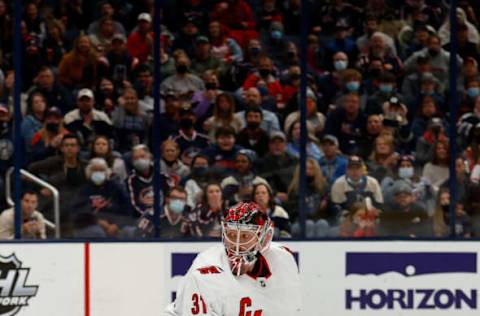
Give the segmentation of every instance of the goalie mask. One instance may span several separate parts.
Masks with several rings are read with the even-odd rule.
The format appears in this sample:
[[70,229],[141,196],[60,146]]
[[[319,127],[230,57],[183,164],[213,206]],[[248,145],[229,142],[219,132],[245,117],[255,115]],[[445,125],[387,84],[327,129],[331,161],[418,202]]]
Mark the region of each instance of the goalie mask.
[[273,237],[273,226],[271,221],[266,214],[261,211],[259,206],[256,203],[250,202],[248,203],[240,203],[229,209],[226,214],[225,218],[222,222],[222,238],[231,267],[233,273],[237,275],[243,274],[248,266],[253,265],[257,258],[257,254],[267,250]]

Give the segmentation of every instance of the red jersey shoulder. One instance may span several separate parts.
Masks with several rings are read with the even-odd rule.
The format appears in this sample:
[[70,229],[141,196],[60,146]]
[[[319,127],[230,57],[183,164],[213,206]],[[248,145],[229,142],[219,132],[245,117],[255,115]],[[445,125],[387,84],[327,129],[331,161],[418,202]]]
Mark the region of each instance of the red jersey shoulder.
[[196,269],[199,273],[203,275],[214,274],[219,274],[223,272],[224,271],[221,267],[215,266],[206,266],[204,267],[200,267]]

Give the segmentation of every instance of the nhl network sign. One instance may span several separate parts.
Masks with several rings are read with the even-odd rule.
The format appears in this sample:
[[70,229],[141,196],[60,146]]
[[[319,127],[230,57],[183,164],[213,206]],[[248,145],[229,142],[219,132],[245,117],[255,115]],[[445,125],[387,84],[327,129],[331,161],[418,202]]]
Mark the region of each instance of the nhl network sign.
[[17,314],[22,307],[28,306],[28,301],[31,297],[35,296],[38,290],[38,286],[26,285],[26,284],[30,269],[28,268],[22,267],[22,262],[18,260],[14,254],[7,257],[0,256],[0,316],[9,316]]
[[475,286],[465,288],[459,280],[471,279],[477,275],[477,253],[421,252],[408,253],[390,252],[348,252],[346,256],[346,276],[348,287],[345,291],[345,310],[368,311],[432,310],[439,311],[443,310],[474,311],[478,309],[477,290]]

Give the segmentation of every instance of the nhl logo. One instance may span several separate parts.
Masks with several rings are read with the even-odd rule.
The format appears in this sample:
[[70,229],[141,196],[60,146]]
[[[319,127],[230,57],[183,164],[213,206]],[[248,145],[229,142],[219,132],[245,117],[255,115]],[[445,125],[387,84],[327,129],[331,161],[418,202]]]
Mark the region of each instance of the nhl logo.
[[7,257],[0,256],[0,316],[9,316],[17,314],[21,308],[29,305],[28,301],[31,297],[35,296],[38,290],[38,286],[34,285],[26,285],[27,279],[31,268],[22,268],[22,262],[13,254]]

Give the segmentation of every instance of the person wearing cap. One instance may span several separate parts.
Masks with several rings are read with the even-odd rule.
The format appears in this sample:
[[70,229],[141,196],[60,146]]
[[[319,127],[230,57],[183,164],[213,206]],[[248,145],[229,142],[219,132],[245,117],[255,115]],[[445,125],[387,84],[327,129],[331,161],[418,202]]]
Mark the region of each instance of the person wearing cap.
[[110,43],[110,49],[106,52],[106,57],[108,61],[109,69],[111,78],[118,84],[123,84],[123,81],[128,80],[130,76],[131,71],[138,65],[139,61],[137,58],[132,58],[127,49],[126,44],[127,39],[124,35],[120,33],[114,34]]
[[220,76],[224,73],[225,69],[225,65],[223,61],[212,55],[212,50],[211,44],[209,38],[203,35],[198,35],[195,40],[195,52],[191,67],[191,71],[195,74],[200,77],[208,70],[213,70],[217,72]]
[[286,202],[288,196],[286,192],[289,184],[293,176],[294,169],[298,162],[298,158],[287,152],[287,139],[285,135],[282,131],[273,131],[269,138],[268,149],[268,153],[261,159],[257,163],[260,176],[266,179],[269,183],[272,189],[276,194],[276,198],[283,202]]
[[29,154],[30,162],[42,160],[55,155],[59,153],[61,142],[64,135],[69,132],[63,127],[63,116],[59,109],[55,107],[51,107],[45,111],[44,120],[42,124],[42,128],[35,133],[27,147],[31,150],[28,151]]
[[268,185],[267,181],[263,178],[257,175],[254,171],[254,163],[257,158],[257,156],[255,152],[249,149],[240,149],[235,156],[235,170],[233,174],[223,179],[221,185],[224,199],[231,205],[250,199],[253,192],[253,188],[256,184],[263,183]]
[[344,156],[339,154],[339,144],[338,140],[335,136],[326,134],[321,141],[321,147],[324,153],[324,156],[320,158],[319,163],[323,173],[328,182],[329,186],[333,185],[333,184],[338,178],[346,173],[347,160]]
[[237,137],[237,143],[245,148],[250,149],[257,153],[260,158],[261,158],[267,153],[268,149],[269,137],[265,130],[260,127],[262,121],[263,115],[262,110],[255,108],[249,108],[245,112],[246,127],[240,131]]
[[65,126],[70,132],[79,134],[82,138],[81,140],[84,146],[88,146],[92,142],[95,135],[104,135],[110,138],[113,138],[113,133],[112,124],[107,114],[102,111],[94,109],[95,99],[92,90],[88,89],[82,89],[78,92],[77,99],[77,109],[68,112],[64,117],[64,122]]
[[338,215],[342,214],[343,210],[348,210],[355,202],[362,201],[367,197],[371,198],[373,206],[378,209],[382,209],[382,205],[384,201],[382,192],[378,181],[374,178],[365,174],[365,166],[363,161],[359,156],[351,155],[348,160],[346,174],[338,178],[334,183],[331,189],[331,200],[334,210]]
[[137,92],[132,88],[125,88],[123,94],[119,99],[119,106],[115,108],[111,116],[113,126],[115,130],[115,142],[117,145],[116,149],[122,153],[130,151],[133,146],[143,143],[146,143],[148,138],[148,133],[151,124],[150,119],[146,113],[140,108]]
[[195,16],[189,16],[184,18],[181,22],[181,26],[179,31],[174,40],[171,51],[175,51],[180,49],[186,52],[188,56],[194,56],[195,52],[195,43],[196,39],[199,34],[200,23],[201,21]]
[[377,236],[400,237],[427,237],[432,236],[432,222],[425,208],[418,203],[413,194],[412,187],[406,183],[400,181],[395,183],[392,189],[393,199],[384,205],[383,211],[380,215],[379,224],[377,227]]
[[181,154],[186,150],[190,148],[194,148],[200,151],[208,147],[210,143],[208,136],[204,134],[198,132],[195,127],[196,125],[197,119],[192,109],[192,105],[188,102],[184,102],[181,106],[179,113],[179,128],[178,133],[176,133],[170,138],[177,143],[180,149]]
[[187,55],[182,53],[177,56],[175,60],[175,64],[176,72],[175,74],[163,80],[160,89],[163,94],[168,90],[173,90],[178,94],[187,98],[191,98],[195,92],[205,90],[205,85],[201,78],[194,74],[190,72],[191,60]]
[[58,66],[58,73],[57,77],[59,82],[66,87],[70,89],[79,89],[87,87],[93,87],[97,79],[97,70],[99,62],[98,56],[87,35],[81,35],[75,39],[74,47],[71,51],[64,55]]
[[132,57],[138,58],[140,65],[147,61],[148,56],[151,54],[153,45],[153,38],[151,30],[152,19],[150,13],[142,13],[138,15],[137,22],[137,26],[136,30],[131,33],[128,38],[127,44],[127,48],[129,52]]

